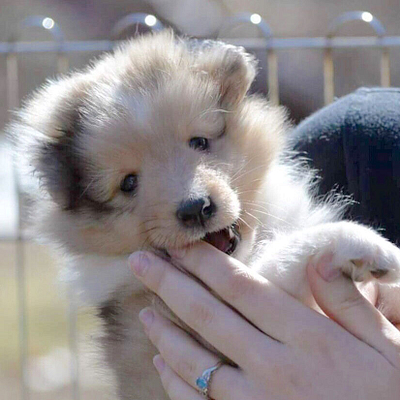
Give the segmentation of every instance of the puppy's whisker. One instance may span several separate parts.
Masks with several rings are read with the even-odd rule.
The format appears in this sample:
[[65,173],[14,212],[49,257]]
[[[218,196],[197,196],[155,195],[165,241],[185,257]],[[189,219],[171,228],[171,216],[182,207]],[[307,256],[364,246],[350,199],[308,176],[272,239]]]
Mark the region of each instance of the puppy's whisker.
[[220,109],[222,108],[218,109],[212,110],[212,112],[216,112],[228,114],[231,113],[233,113],[233,111],[228,110],[224,109]]
[[264,169],[267,164],[263,165],[261,165],[250,170],[245,172],[246,173],[241,174],[237,176],[233,179],[231,179],[231,183],[233,183],[237,181],[239,179],[241,179],[246,176],[258,170],[263,169]]
[[[255,160],[256,156],[254,156],[250,158],[245,160],[244,164],[237,170],[231,178],[232,179],[233,177],[233,180],[236,176],[240,175],[243,170],[244,169],[251,163]],[[261,164],[257,163],[258,167],[264,167],[268,164]],[[251,169],[250,171],[252,171]],[[247,171],[246,172],[247,174]]]
[[[264,181],[264,179],[260,178],[254,178],[251,180],[246,180],[246,182],[242,184],[237,186],[237,189],[246,188],[250,186],[251,186],[251,184]],[[236,179],[243,177],[241,176]]]
[[246,210],[244,210],[244,213],[248,215],[256,220],[260,226],[264,226],[264,225],[261,220],[256,217],[252,214]]
[[146,235],[148,237],[150,233],[154,231],[159,229],[159,226],[156,226],[145,230],[144,232],[143,230],[143,235]]
[[[277,216],[273,214],[259,210],[253,208],[249,210],[253,211],[252,212],[267,216],[275,220],[284,223],[287,227],[294,226],[294,225],[284,219]],[[246,209],[245,213],[247,211]],[[264,226],[266,225],[264,224],[263,224]]]
[[269,210],[270,209],[262,205],[265,205],[269,207],[273,207],[279,210],[283,211],[285,210],[284,208],[279,206],[276,204],[264,201],[258,201],[260,200],[255,201],[251,201],[245,200],[241,202],[244,204],[254,205],[256,206],[263,209],[268,212]]
[[169,78],[171,78],[171,75],[167,70],[159,68],[155,68],[155,70],[156,70],[167,76]]
[[211,167],[217,168],[224,167],[232,168],[232,164],[230,163],[223,162],[209,161],[208,164]]
[[157,207],[157,208],[163,205],[163,203],[159,202],[161,203],[155,203],[147,205],[146,206],[147,211],[149,209],[151,209]]
[[250,190],[246,190],[237,192],[235,193],[239,196],[243,194],[250,193],[260,194],[261,192],[260,190],[254,189],[248,189]]
[[253,209],[258,208],[260,210],[262,210],[268,213],[272,212],[271,211],[270,209],[261,205],[256,202],[242,201],[242,205],[247,206],[248,206]]
[[[264,181],[264,179],[256,178],[255,178],[251,180],[246,180],[245,184],[239,185],[235,189],[239,191],[243,189],[248,190],[250,186],[250,189],[253,183],[254,184]],[[252,190],[260,190],[260,194],[261,192],[261,188],[257,189],[251,189]]]
[[252,228],[251,227],[242,217],[239,217],[238,220],[240,221],[248,227],[250,229],[254,229]]
[[167,221],[171,221],[171,219],[169,218],[165,218],[159,217],[161,218],[153,218],[142,221],[139,225],[140,226],[142,226],[149,223],[154,222]]
[[[254,212],[258,213],[262,215],[266,215],[270,217],[276,218],[280,218],[279,217],[267,211],[260,209],[256,209],[258,208],[254,207],[255,206],[251,207],[246,211],[251,210],[253,212]],[[283,219],[279,219],[282,220],[283,222]]]
[[93,177],[86,187],[80,195],[79,198],[80,200],[91,186],[92,185],[96,178],[94,177]]
[[249,163],[255,158],[253,156],[252,158],[248,160],[235,172],[231,178],[231,181],[234,181],[235,180],[235,176],[236,178],[246,166],[250,164]]
[[208,114],[215,113],[230,113],[233,111],[230,111],[222,109],[216,109],[211,107],[205,110],[204,110],[193,118],[190,122],[191,123],[195,120],[204,116]]

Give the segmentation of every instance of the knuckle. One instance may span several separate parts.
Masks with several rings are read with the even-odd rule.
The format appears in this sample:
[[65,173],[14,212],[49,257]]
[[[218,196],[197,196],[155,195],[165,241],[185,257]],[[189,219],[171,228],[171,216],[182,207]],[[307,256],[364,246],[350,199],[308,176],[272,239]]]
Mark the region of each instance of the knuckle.
[[228,301],[235,301],[241,298],[246,296],[254,291],[254,284],[252,275],[249,272],[242,269],[238,269],[228,278],[227,285],[227,291],[226,296]]
[[286,347],[286,345],[280,345],[279,357],[275,357],[274,361],[275,362],[271,363],[271,348],[269,344],[262,341],[253,346],[250,352],[248,348],[248,358],[246,355],[246,362],[249,361],[247,369],[258,371],[269,371],[273,367],[280,368],[283,374],[286,367],[286,365],[290,365],[293,361],[293,353],[292,349]]
[[171,349],[169,345],[168,347],[168,341],[161,337],[159,342],[156,346],[162,357],[169,362],[175,358],[176,356],[174,352],[174,349]]
[[290,381],[292,381],[297,371],[295,369],[292,365],[288,364],[280,364],[279,363],[272,365],[270,368],[270,373],[273,380],[280,385],[284,384],[284,381],[287,385]]
[[170,400],[183,400],[181,391],[182,392],[179,386],[176,382],[171,382],[168,386],[168,388],[165,388]]
[[[268,356],[263,363],[255,367],[259,369],[250,370],[252,374],[259,374],[261,370],[263,376],[268,376],[268,380],[274,383],[274,388],[282,394],[286,392],[287,396],[288,395],[287,391],[289,387],[289,383],[292,378],[297,374],[296,365],[293,359],[295,356],[291,353],[290,358],[285,356],[283,360],[276,360],[276,362],[268,362],[269,357]],[[291,393],[290,399],[294,395]]]
[[148,336],[151,342],[161,351],[162,347],[163,347],[163,342],[162,338],[163,336],[160,329],[155,328],[154,323],[148,328]]
[[171,336],[168,330],[161,328],[153,329],[153,332],[150,332],[150,337],[151,341],[156,347],[164,359],[173,359],[175,356],[174,349],[171,345]]
[[269,355],[270,355],[267,349],[265,348],[258,348],[254,351],[249,350],[246,356],[247,360],[250,366],[256,370],[260,371],[264,370],[269,367]]
[[154,344],[163,356],[165,356],[171,346],[171,332],[168,325],[168,322],[162,320],[162,316],[160,319],[160,315],[156,314],[155,319],[148,329],[148,336],[153,344]]
[[167,267],[165,265],[161,264],[157,271],[153,276],[152,283],[152,288],[155,293],[160,294],[164,285],[168,271]]
[[215,311],[213,307],[205,301],[203,300],[199,302],[193,302],[189,307],[189,311],[188,320],[192,322],[192,326],[195,330],[200,329],[208,326],[212,323],[215,317]]
[[161,376],[163,386],[165,390],[168,395],[169,399],[174,400],[183,400],[182,386],[179,382],[178,378],[172,370],[169,370],[167,374],[166,372],[162,378]]
[[308,354],[316,354],[323,355],[329,351],[329,347],[333,341],[332,326],[327,324],[322,323],[318,325],[318,329],[313,329],[305,328],[299,330],[297,338],[297,342],[301,349]]
[[329,337],[324,337],[319,335],[315,335],[313,339],[309,344],[309,354],[315,354],[320,361],[321,365],[332,366],[334,365],[335,353],[337,358],[338,350],[335,340],[333,340],[333,336],[329,334]]
[[365,300],[359,292],[355,292],[355,293],[348,294],[343,297],[334,307],[334,311],[341,314],[344,313],[348,313],[359,308],[359,307],[363,306]]
[[186,253],[185,266],[190,272],[198,276],[201,275],[202,270],[204,265],[208,265],[209,263],[209,259],[208,261],[207,256],[205,253],[202,248],[201,248],[196,247],[192,248]]
[[173,387],[175,386],[172,381],[172,377],[170,373],[166,373],[165,371],[160,375],[162,383],[162,384],[165,390],[168,394],[172,400],[176,398],[176,389]]
[[173,367],[173,368],[178,375],[185,379],[185,378],[189,378],[190,379],[194,376],[195,376],[197,370],[197,366],[196,363],[186,360],[181,360],[183,359],[176,361]]

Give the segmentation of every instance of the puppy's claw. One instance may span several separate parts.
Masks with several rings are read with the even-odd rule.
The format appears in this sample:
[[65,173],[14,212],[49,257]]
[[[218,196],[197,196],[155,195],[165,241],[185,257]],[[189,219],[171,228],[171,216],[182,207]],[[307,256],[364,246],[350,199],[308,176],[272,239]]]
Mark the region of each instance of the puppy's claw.
[[377,279],[381,278],[386,275],[387,275],[388,271],[389,270],[381,269],[377,269],[375,270],[371,270],[370,272],[373,277]]
[[400,249],[370,229],[363,226],[347,222],[341,222],[335,225],[334,239],[326,246],[321,255],[329,253],[333,254],[332,264],[341,268],[343,273],[348,276],[354,281],[367,281],[373,278],[379,279],[381,283],[393,283],[400,280]]
[[365,262],[365,260],[361,259],[353,259],[349,261],[356,266],[356,267],[361,268],[364,266]]

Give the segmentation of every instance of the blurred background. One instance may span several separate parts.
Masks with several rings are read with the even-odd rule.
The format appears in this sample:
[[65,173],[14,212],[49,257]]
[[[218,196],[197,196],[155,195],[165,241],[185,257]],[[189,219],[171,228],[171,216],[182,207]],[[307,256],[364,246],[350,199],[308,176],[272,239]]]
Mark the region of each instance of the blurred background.
[[[312,38],[325,36],[332,21],[345,12],[356,10],[368,11],[361,20],[342,25],[338,34],[342,37],[373,37],[376,33],[366,22],[371,22],[371,17],[381,21],[388,37],[400,36],[400,0],[318,0],[130,0],[0,0],[0,68],[0,128],[4,127],[10,117],[10,112],[30,92],[57,73],[57,66],[64,71],[83,67],[90,59],[99,55],[98,49],[111,48],[110,38],[122,39],[151,28],[145,26],[133,25],[111,36],[117,22],[132,13],[154,14],[164,26],[171,26],[180,33],[201,38],[214,38],[218,36],[247,44],[260,60],[260,74],[251,90],[267,94],[272,91],[267,77],[272,61],[276,60],[279,79],[279,101],[288,108],[290,117],[296,123],[324,105],[324,66],[329,68],[326,63],[326,52],[321,48],[281,48],[276,51],[275,58],[268,58],[266,47],[252,38],[260,38],[259,17],[268,24],[274,38]],[[112,376],[104,372],[99,376],[93,338],[98,327],[92,310],[82,310],[77,314],[74,302],[65,287],[57,282],[58,272],[54,258],[45,248],[25,239],[18,240],[20,217],[20,204],[25,198],[16,184],[9,147],[5,141],[4,134],[0,132],[0,400],[94,399],[100,400],[113,398]],[[375,47],[344,47],[332,50],[334,68],[334,94],[339,97],[361,86],[377,86],[381,84],[381,48]],[[65,41],[94,41],[87,51],[70,52],[61,57],[56,52],[22,52],[14,56],[4,50],[8,41],[39,42],[51,40],[50,32],[54,27],[54,20],[62,31]],[[388,47],[387,54],[390,58],[390,85],[400,86],[400,47]],[[260,16],[249,23],[223,28],[231,17],[243,13]],[[20,29],[21,22],[31,15],[43,15],[43,28]]]

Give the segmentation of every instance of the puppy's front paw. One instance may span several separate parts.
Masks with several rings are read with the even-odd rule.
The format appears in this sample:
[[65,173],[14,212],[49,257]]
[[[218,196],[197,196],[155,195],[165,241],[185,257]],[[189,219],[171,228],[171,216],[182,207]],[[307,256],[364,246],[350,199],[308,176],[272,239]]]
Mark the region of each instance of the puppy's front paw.
[[332,225],[331,234],[326,246],[318,251],[316,255],[317,261],[323,257],[342,270],[347,275],[355,281],[365,281],[374,278],[378,279],[383,283],[391,283],[400,280],[400,249],[369,228],[349,222],[340,222]]

